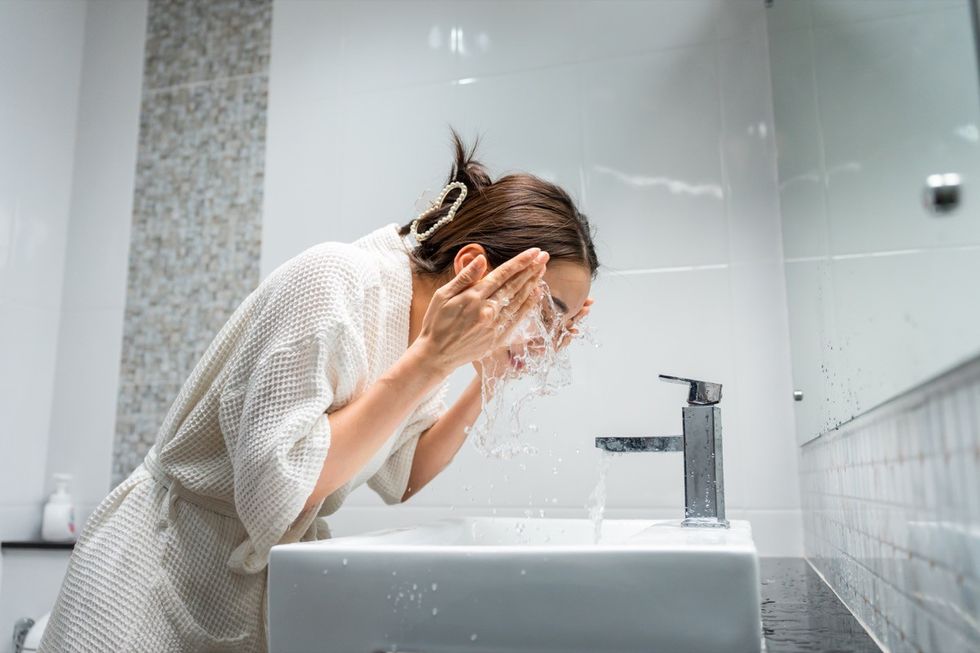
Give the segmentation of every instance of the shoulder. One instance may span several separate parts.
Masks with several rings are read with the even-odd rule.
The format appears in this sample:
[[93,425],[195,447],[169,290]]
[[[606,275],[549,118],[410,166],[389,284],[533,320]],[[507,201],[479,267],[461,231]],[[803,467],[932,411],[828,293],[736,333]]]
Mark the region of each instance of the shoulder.
[[379,282],[378,267],[371,254],[348,243],[325,241],[304,249],[272,271],[264,282],[266,296],[259,319],[276,324],[276,330],[296,339],[299,335],[326,331],[332,332],[338,327],[357,327],[362,321],[365,301],[371,294],[369,290]]
[[336,308],[341,306],[361,303],[370,289],[381,283],[379,266],[375,256],[351,244],[332,241],[325,241],[307,248],[288,260],[269,275],[270,300],[274,302],[288,302],[303,301],[311,310],[319,306]]
[[334,241],[324,241],[303,250],[282,264],[269,275],[280,285],[298,284],[304,286],[332,286],[352,290],[371,286],[378,282],[379,275],[376,257],[363,249],[349,243]]

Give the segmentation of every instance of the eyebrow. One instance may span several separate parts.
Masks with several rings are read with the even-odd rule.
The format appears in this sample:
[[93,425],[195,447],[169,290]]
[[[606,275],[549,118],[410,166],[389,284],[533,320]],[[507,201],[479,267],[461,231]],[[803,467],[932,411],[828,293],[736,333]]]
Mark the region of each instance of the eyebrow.
[[563,312],[567,313],[568,309],[567,305],[561,300],[553,295],[550,296],[552,300],[559,309]]

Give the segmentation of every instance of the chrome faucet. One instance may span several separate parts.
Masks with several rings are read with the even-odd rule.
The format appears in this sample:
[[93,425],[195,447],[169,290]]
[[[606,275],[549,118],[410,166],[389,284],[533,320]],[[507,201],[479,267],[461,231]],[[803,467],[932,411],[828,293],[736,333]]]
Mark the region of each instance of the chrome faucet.
[[595,446],[609,452],[683,452],[685,475],[685,518],[681,524],[688,527],[729,527],[725,512],[723,476],[721,412],[717,405],[721,399],[721,384],[660,374],[659,378],[665,381],[689,386],[688,405],[682,408],[683,435],[648,437],[596,437]]

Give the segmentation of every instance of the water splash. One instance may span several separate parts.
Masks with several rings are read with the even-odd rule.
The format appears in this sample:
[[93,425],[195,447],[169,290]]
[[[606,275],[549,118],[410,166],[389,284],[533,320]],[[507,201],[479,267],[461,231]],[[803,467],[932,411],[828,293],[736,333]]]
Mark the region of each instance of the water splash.
[[609,461],[613,454],[604,450],[600,450],[600,455],[598,465],[598,478],[596,486],[589,497],[587,505],[589,512],[589,516],[593,523],[594,532],[593,543],[598,544],[601,537],[601,530],[606,501],[606,477],[609,465]]
[[587,318],[575,323],[577,333],[570,332],[565,325],[565,316],[553,302],[547,282],[539,280],[542,291],[537,310],[532,309],[511,334],[506,352],[491,352],[481,360],[481,412],[473,426],[467,430],[477,450],[484,456],[507,459],[519,454],[536,454],[538,450],[536,446],[524,440],[525,434],[535,434],[538,430],[537,425],[526,421],[525,412],[537,397],[552,395],[572,382],[571,367],[568,352],[569,342],[564,348],[558,345],[566,340],[583,339],[598,347],[592,328],[586,323]]

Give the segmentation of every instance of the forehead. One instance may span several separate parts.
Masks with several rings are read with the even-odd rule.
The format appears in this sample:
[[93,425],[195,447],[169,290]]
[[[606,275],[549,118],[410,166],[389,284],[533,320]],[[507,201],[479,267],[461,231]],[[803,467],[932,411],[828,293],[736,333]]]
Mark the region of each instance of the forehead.
[[583,265],[567,261],[548,262],[543,279],[548,285],[553,296],[566,304],[570,312],[574,313],[578,311],[587,299],[591,284],[591,276],[589,270]]

